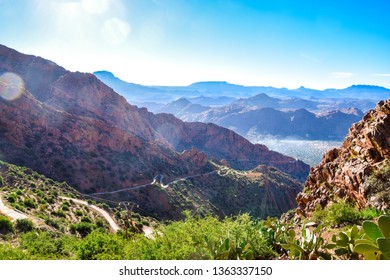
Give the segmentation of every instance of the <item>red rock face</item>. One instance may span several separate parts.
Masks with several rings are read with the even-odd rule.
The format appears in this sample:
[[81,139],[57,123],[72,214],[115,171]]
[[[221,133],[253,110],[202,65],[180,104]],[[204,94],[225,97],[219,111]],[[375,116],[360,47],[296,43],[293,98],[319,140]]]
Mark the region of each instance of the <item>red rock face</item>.
[[[325,154],[321,163],[316,167],[311,170],[305,185],[304,191],[297,196],[298,209],[298,213],[306,215],[313,211],[318,204],[324,207],[329,203],[339,198],[343,198],[352,203],[357,205],[361,208],[367,206],[367,191],[364,185],[369,175],[389,164],[390,152],[390,99],[379,102],[374,110],[369,111],[360,122],[354,124],[350,129],[342,145],[339,149],[333,149]],[[389,206],[382,206],[386,208]]]

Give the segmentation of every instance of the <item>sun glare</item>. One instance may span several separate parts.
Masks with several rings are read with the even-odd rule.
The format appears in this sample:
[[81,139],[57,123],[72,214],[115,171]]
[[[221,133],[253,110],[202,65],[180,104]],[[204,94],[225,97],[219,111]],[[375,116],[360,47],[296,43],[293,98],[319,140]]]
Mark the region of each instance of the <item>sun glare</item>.
[[17,99],[20,98],[24,91],[24,83],[22,78],[16,74],[10,72],[6,72],[0,76],[0,97],[8,101],[12,101]]
[[109,9],[111,0],[82,0],[82,5],[85,10],[86,11],[93,14],[101,14],[105,12]]

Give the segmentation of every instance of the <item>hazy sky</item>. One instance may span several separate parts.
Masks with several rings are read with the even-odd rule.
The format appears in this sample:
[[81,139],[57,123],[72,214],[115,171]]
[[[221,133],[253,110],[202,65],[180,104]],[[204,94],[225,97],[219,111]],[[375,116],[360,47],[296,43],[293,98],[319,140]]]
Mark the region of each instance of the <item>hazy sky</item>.
[[148,85],[185,85],[198,81],[223,81],[245,85],[259,85],[294,88],[302,86],[321,89],[326,88],[341,88],[356,84],[374,84],[390,88],[390,0],[323,1],[251,0],[244,1],[222,0],[13,0],[0,0],[0,43],[25,53],[38,55],[49,59],[72,71],[92,72],[98,70],[108,70],[126,81]]

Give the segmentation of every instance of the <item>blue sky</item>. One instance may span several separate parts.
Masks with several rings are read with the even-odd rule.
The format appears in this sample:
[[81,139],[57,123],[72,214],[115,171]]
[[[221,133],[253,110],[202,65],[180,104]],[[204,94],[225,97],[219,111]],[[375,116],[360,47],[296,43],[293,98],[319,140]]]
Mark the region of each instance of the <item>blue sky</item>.
[[0,43],[23,52],[48,58],[72,71],[92,72],[98,70],[108,70],[124,80],[145,85],[186,85],[198,81],[223,81],[245,85],[259,85],[294,88],[302,86],[320,89],[329,88],[342,88],[355,84],[374,84],[390,88],[390,2],[386,0],[354,1],[318,1],[252,0],[242,1],[220,0],[52,0],[0,0]]

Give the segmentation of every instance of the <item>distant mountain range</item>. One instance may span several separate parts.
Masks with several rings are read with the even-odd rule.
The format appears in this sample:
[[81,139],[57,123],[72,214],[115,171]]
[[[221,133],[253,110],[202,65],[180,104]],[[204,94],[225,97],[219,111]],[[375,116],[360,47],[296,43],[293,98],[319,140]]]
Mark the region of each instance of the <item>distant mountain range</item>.
[[[234,99],[254,96],[263,93],[271,97],[292,98],[297,98],[324,102],[324,99],[343,99],[344,102],[357,103],[353,106],[365,111],[374,107],[376,102],[390,97],[390,89],[382,87],[369,85],[354,85],[344,89],[332,89],[318,90],[301,87],[297,89],[278,88],[266,86],[245,86],[230,84],[226,82],[199,82],[186,86],[144,86],[126,82],[116,77],[111,73],[107,71],[98,71],[93,73],[102,81],[111,87],[117,92],[122,95],[129,101],[141,105],[149,103],[149,106],[156,103],[165,104],[182,97],[191,98],[199,98],[193,102],[202,105],[226,105]],[[363,100],[371,102],[368,106],[356,106],[356,104],[361,104]]]
[[362,118],[363,112],[357,109],[352,108],[341,110],[324,111],[316,114],[305,109],[296,109],[304,107],[315,108],[318,103],[299,99],[283,99],[272,98],[264,94],[260,94],[246,99],[240,99],[228,105],[219,107],[206,107],[201,105],[195,104],[184,98],[179,99],[164,106],[158,111],[170,113],[186,121],[198,121],[207,123],[211,122],[229,128],[251,140],[255,140],[262,136],[271,136],[281,138],[291,138],[313,140],[339,140],[344,138],[350,126]]
[[143,86],[124,82],[105,70],[93,73],[99,78],[131,102],[141,107],[146,107],[154,113],[170,113],[185,121],[195,121],[218,124],[233,130],[254,142],[266,136],[281,138],[287,137],[292,138],[314,140],[342,140],[352,124],[360,120],[363,114],[374,107],[377,101],[388,98],[390,94],[390,90],[382,87],[363,85],[356,85],[343,89],[328,89],[321,91],[302,87],[292,90],[281,88],[254,86],[249,87],[230,84],[226,82],[200,82],[185,86],[178,87],[172,86]]

